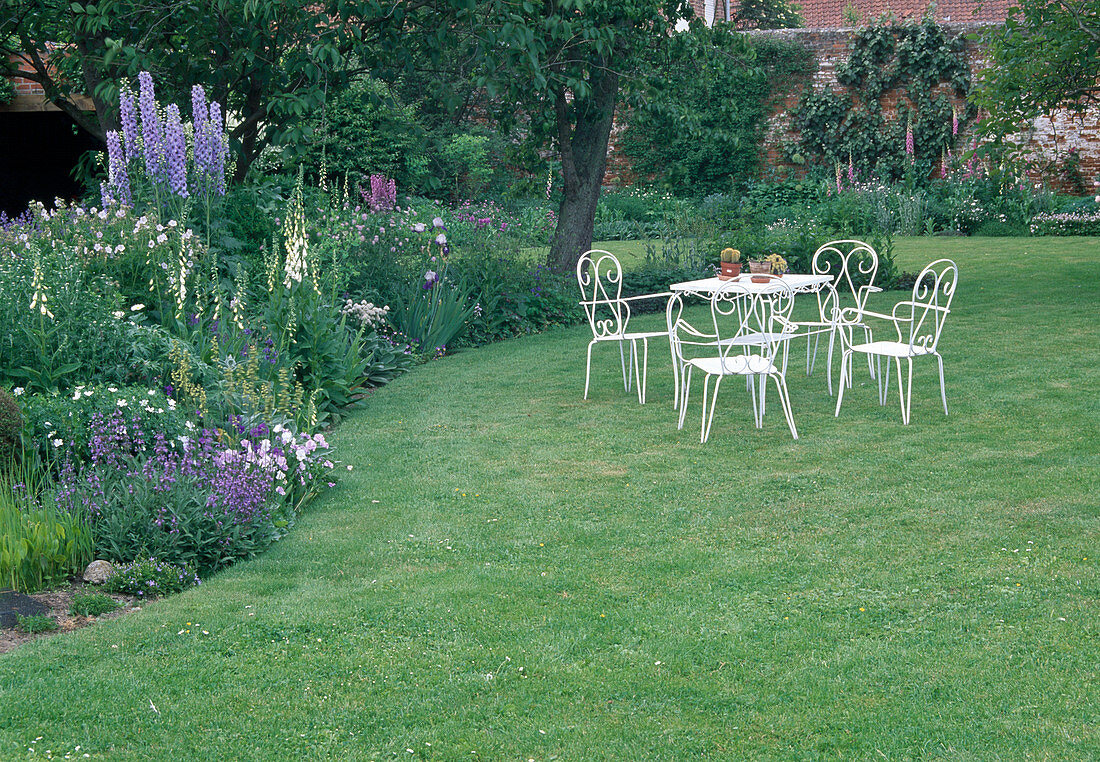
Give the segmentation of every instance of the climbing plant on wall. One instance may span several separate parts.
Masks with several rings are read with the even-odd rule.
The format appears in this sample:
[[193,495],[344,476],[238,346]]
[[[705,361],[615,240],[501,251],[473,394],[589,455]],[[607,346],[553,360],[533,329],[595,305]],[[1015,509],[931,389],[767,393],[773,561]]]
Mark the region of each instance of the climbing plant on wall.
[[883,24],[860,29],[853,37],[850,57],[836,66],[837,82],[844,87],[841,91],[807,89],[792,113],[792,125],[799,136],[791,154],[796,163],[852,166],[861,177],[875,175],[885,180],[928,177],[953,147],[959,131],[974,118],[967,101],[971,80],[960,37],[951,37],[932,17],[916,22]]

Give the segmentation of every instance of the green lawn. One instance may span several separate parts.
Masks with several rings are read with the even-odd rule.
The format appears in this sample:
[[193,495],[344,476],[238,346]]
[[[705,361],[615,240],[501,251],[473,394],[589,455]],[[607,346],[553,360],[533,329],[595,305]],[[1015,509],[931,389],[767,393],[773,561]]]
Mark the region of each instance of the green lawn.
[[0,759],[71,753],[113,759],[292,759],[581,760],[799,758],[1095,759],[1100,756],[1100,509],[1100,239],[907,239],[898,244],[899,265],[913,271],[932,258],[949,255],[961,265],[960,285],[943,340],[951,415],[942,415],[933,361],[917,367],[911,425],[903,428],[895,397],[879,408],[873,384],[860,372],[837,420],[821,372],[808,380],[793,362],[789,380],[800,440],[793,442],[776,404],[758,431],[744,389],[724,387],[709,444],[698,443],[698,391],[685,431],[675,428],[666,345],[651,356],[650,403],[642,407],[617,384],[613,348],[598,347],[591,399],[582,400],[586,328],[559,330],[456,355],[426,365],[376,393],[334,435],[342,458],[356,467],[333,493],[313,505],[290,536],[259,559],[232,567],[191,592],[147,605],[142,612],[0,655]]

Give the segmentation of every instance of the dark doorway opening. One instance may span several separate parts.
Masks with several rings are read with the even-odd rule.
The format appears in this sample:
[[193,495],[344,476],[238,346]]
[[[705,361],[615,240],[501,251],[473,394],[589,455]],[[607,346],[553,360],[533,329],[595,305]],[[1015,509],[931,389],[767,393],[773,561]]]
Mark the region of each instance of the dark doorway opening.
[[19,215],[33,201],[38,200],[51,207],[56,196],[68,200],[80,197],[85,190],[71,175],[82,153],[99,148],[94,138],[78,128],[65,113],[57,111],[37,112],[13,111],[0,113],[0,210],[10,216]]

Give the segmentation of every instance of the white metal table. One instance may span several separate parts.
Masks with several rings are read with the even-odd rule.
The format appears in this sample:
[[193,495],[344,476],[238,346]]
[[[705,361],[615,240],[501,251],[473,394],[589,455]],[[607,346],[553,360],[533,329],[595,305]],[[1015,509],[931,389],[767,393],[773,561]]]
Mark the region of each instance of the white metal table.
[[[763,293],[771,287],[771,280],[781,280],[796,294],[817,292],[832,284],[833,276],[826,274],[805,274],[789,273],[782,276],[770,276],[769,282],[760,283],[752,281],[750,274],[743,274],[733,279],[747,287],[749,291]],[[717,290],[731,281],[721,280],[717,276],[670,285],[670,290],[675,293],[683,293],[705,298],[710,298]]]
[[723,280],[716,276],[673,284],[668,289],[675,295],[670,299],[666,316],[670,337],[670,348],[672,352],[674,391],[673,408],[679,409],[679,370],[672,333],[674,320],[672,314],[673,306],[679,294],[709,299],[721,288],[732,281],[736,281],[753,293],[766,293],[775,287],[775,282],[782,281],[794,294],[807,293],[814,293],[833,288],[833,276],[828,274],[813,274],[787,273],[780,276],[769,276],[768,282],[755,282],[750,273],[743,273],[735,278]]

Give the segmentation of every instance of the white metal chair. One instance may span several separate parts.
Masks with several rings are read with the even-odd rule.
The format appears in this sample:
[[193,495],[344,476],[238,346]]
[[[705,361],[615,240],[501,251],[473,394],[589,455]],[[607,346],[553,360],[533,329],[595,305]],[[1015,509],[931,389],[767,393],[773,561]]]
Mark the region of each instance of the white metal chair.
[[[839,327],[835,315],[837,310],[848,308],[855,310],[855,314],[845,329],[862,328],[866,342],[871,342],[871,329],[860,318],[870,294],[883,290],[873,285],[879,265],[879,257],[873,247],[860,240],[836,240],[824,244],[816,251],[812,260],[812,273],[833,276],[832,287],[817,292],[818,320],[800,321],[801,335],[807,336],[807,375],[812,375],[816,361],[819,340],[824,332],[829,334],[827,369],[829,394],[833,394],[832,379],[832,363],[837,334]],[[874,378],[874,368],[869,365],[870,372]]]
[[[897,334],[897,341],[871,341],[853,345],[850,332],[840,331],[844,345],[841,367],[841,378],[835,415],[839,416],[846,380],[850,380],[849,362],[853,353],[865,354],[876,362],[880,405],[885,405],[889,387],[890,359],[894,360],[898,375],[899,394],[903,423],[908,425],[910,418],[913,364],[914,357],[934,356],[938,361],[941,393],[945,416],[948,412],[944,378],[943,359],[936,348],[956,289],[958,266],[950,259],[940,259],[931,263],[922,270],[914,285],[911,300],[904,300],[895,305],[890,315],[849,308],[840,312],[840,322],[871,317],[892,321]],[[901,359],[907,360],[908,374],[902,377]],[[885,378],[880,370],[882,357],[887,357]]]
[[[755,426],[762,428],[765,409],[767,378],[774,379],[779,392],[780,402],[793,438],[798,438],[785,381],[783,355],[798,326],[789,320],[795,297],[789,286],[777,278],[766,291],[753,290],[746,284],[730,281],[712,295],[711,309],[714,326],[713,339],[703,344],[699,333],[693,330],[682,337],[686,325],[679,319],[672,327],[671,340],[681,355],[685,343],[708,346],[717,353],[701,357],[684,358],[678,427],[682,428],[685,420],[693,370],[698,369],[705,374],[701,431],[701,443],[709,439],[720,383],[724,377],[734,375],[746,377],[753,403]],[[708,414],[708,395],[711,376],[716,378]]]
[[[629,297],[622,297],[622,268],[613,254],[602,250],[590,250],[582,255],[577,264],[577,277],[582,296],[581,304],[585,311],[593,336],[588,346],[584,398],[587,399],[590,381],[592,350],[599,342],[617,342],[619,346],[624,388],[629,392],[636,376],[639,403],[645,404],[648,357],[648,339],[653,338],[668,338],[666,331],[637,332],[629,330],[632,301],[670,296],[670,292]],[[639,368],[638,341],[642,342],[642,360]],[[624,349],[627,343],[630,349],[630,362],[628,363]]]

